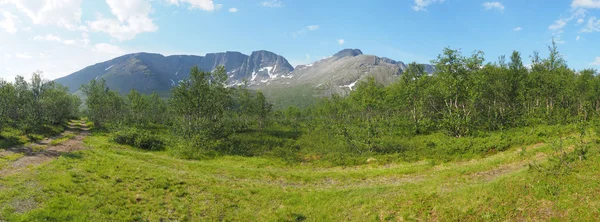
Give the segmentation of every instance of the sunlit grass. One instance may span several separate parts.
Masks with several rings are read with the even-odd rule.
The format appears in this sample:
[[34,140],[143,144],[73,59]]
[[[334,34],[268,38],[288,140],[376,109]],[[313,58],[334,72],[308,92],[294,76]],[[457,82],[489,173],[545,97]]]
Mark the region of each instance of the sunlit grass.
[[[600,159],[597,146],[588,156],[588,160],[572,162],[571,173],[563,175],[547,175],[527,168],[527,163],[554,152],[553,143],[530,145],[522,152],[516,147],[504,152],[479,159],[438,164],[422,161],[410,163],[366,164],[349,167],[325,167],[309,164],[293,164],[273,158],[226,156],[202,161],[184,160],[172,157],[166,151],[150,152],[110,143],[108,136],[96,135],[87,138],[85,142],[91,149],[64,155],[52,162],[41,165],[27,172],[0,180],[0,219],[11,221],[52,220],[64,221],[121,220],[175,220],[292,221],[305,219],[311,221],[432,220],[591,220],[598,219],[600,199],[597,189],[600,185]],[[576,137],[566,137],[562,143],[566,146],[576,143]],[[516,164],[517,166],[504,172],[499,170]],[[36,203],[27,205],[21,203]]]
[[54,146],[65,142],[75,137],[75,134],[73,133],[65,133],[59,138],[57,138],[51,141],[50,142],[49,144]]

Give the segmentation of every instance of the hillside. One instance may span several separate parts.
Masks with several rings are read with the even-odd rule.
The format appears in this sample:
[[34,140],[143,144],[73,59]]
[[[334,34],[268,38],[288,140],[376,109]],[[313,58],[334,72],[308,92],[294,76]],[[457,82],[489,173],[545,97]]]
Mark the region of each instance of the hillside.
[[191,67],[196,66],[205,71],[212,71],[218,66],[224,66],[229,76],[230,85],[237,85],[242,83],[244,79],[256,82],[267,80],[276,77],[284,77],[294,70],[285,58],[267,51],[255,51],[250,56],[237,52],[209,53],[204,56],[182,55],[163,56],[159,54],[145,53],[139,53],[124,55],[108,61],[89,66],[77,72],[55,80],[57,82],[66,86],[73,92],[77,91],[82,84],[86,84],[93,79],[104,79],[109,87],[121,93],[127,93],[133,88],[147,95],[155,91],[167,95],[171,88],[180,81],[188,78]]
[[[212,71],[218,66],[224,66],[227,72],[229,87],[242,85],[245,81],[253,89],[264,91],[278,106],[297,105],[305,106],[300,103],[308,103],[315,97],[321,97],[336,94],[346,95],[358,81],[364,80],[368,76],[373,76],[381,83],[386,85],[395,81],[407,67],[404,63],[385,58],[372,55],[364,55],[360,49],[345,49],[330,57],[309,64],[292,67],[285,58],[274,53],[263,50],[252,52],[249,56],[238,52],[210,53],[204,56],[182,55],[163,56],[159,54],[145,53],[128,54],[108,61],[96,64],[64,77],[54,80],[69,88],[73,92],[77,91],[82,84],[86,84],[93,79],[105,79],[110,88],[121,93],[126,93],[133,89],[146,94],[151,93],[155,91],[162,95],[168,95],[172,87],[188,77],[191,66],[197,66],[204,71]],[[297,91],[287,92],[290,88],[299,88],[303,92],[298,94]],[[426,65],[428,72],[433,72],[432,65]],[[297,98],[285,96],[292,93]]]

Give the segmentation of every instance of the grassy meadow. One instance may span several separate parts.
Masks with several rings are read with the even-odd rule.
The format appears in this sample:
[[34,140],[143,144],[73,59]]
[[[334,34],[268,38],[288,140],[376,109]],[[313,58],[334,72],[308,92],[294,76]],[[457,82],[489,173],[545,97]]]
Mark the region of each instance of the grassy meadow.
[[[324,167],[317,163],[291,163],[278,158],[225,156],[202,160],[186,160],[174,157],[166,151],[152,152],[112,143],[108,134],[96,133],[85,139],[85,150],[64,154],[53,161],[29,168],[16,174],[0,177],[0,219],[10,221],[242,221],[329,221],[482,220],[569,220],[586,221],[600,219],[600,153],[592,134],[584,138],[574,134],[533,144],[510,148],[503,152],[469,160],[442,162],[428,161],[380,163],[376,160],[353,166]],[[584,155],[575,155],[580,146],[590,147]],[[9,156],[0,158],[4,166],[15,158]]]

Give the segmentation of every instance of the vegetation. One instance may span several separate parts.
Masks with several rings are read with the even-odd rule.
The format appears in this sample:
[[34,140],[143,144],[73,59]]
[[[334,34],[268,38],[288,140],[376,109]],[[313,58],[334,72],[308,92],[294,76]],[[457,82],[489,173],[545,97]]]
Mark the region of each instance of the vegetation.
[[388,86],[381,85],[372,78],[357,85],[348,97],[332,96],[304,109],[293,108],[274,110],[261,92],[249,91],[246,87],[230,88],[225,87],[227,76],[223,66],[212,72],[204,72],[195,67],[191,71],[190,78],[172,89],[172,98],[163,101],[157,94],[146,96],[133,90],[124,97],[108,89],[104,82],[94,80],[82,88],[87,97],[87,114],[97,127],[116,134],[113,141],[138,147],[153,144],[162,148],[142,147],[146,149],[162,149],[163,145],[170,152],[183,158],[200,159],[222,155],[267,156],[281,158],[291,163],[312,162],[328,165],[350,165],[363,164],[365,159],[376,156],[384,161],[416,161],[425,159],[447,161],[480,157],[506,150],[512,147],[537,143],[542,138],[556,138],[573,132],[577,126],[596,119],[600,108],[600,79],[594,70],[577,71],[569,69],[554,44],[549,49],[549,58],[541,58],[535,52],[529,69],[524,66],[519,52],[513,52],[508,61],[502,56],[497,62],[484,64],[483,52],[478,51],[469,56],[463,56],[460,50],[446,49],[432,62],[438,71],[433,75],[426,74],[423,66],[412,62],[398,81]]
[[[587,160],[568,162],[561,174],[547,173],[559,159],[561,139],[470,161],[435,164],[426,161],[383,165],[375,163],[352,167],[321,167],[309,165],[291,165],[273,158],[230,156],[201,161],[192,161],[175,158],[165,151],[150,152],[111,143],[109,135],[97,133],[86,140],[89,149],[62,156],[52,162],[0,180],[0,218],[9,221],[94,221],[98,220],[107,221],[202,221],[225,220],[296,221],[304,219],[308,221],[392,221],[405,220],[474,221],[523,220],[592,221],[598,219],[598,182],[600,178],[600,156],[597,141],[587,155]],[[565,149],[579,142],[579,135],[563,137],[562,144]],[[597,134],[589,134],[584,139],[597,138]],[[528,163],[534,163],[537,167],[527,170]]]
[[80,101],[78,97],[71,95],[65,87],[50,81],[44,80],[40,71],[32,74],[31,80],[27,82],[24,77],[20,76],[16,77],[13,83],[7,82],[0,78],[0,148],[6,148],[12,145],[22,144],[34,140],[38,140],[46,136],[57,134],[63,131],[63,127],[68,120],[78,116]]
[[[595,70],[571,71],[553,44],[548,59],[533,53],[531,67],[524,67],[520,53],[513,52],[508,62],[501,56],[497,62],[484,64],[482,51],[464,57],[460,50],[446,49],[433,62],[438,72],[427,76],[422,66],[412,63],[397,82],[385,87],[371,78],[361,83],[347,97],[333,96],[305,108],[290,107],[276,110],[262,93],[249,90],[245,87],[227,88],[225,84],[227,76],[223,66],[212,72],[204,72],[195,67],[191,69],[190,78],[172,89],[172,97],[163,100],[158,94],[144,95],[134,90],[124,96],[110,90],[103,80],[93,80],[81,88],[87,98],[85,114],[95,132],[84,141],[89,149],[61,155],[55,160],[5,177],[0,169],[0,220],[19,221],[42,220],[121,220],[142,221],[181,220],[186,221],[209,220],[325,221],[340,220],[356,221],[437,220],[597,220],[600,214],[597,188],[600,168],[600,99],[600,79]],[[5,121],[8,126],[3,135],[22,130],[27,133],[36,132],[30,124],[57,125],[46,116],[47,122]],[[13,154],[0,157],[0,167],[8,166],[23,155]],[[8,92],[17,85],[17,81],[0,90]],[[60,143],[75,136],[66,135],[55,142]],[[75,107],[77,100],[71,99],[68,107]]]

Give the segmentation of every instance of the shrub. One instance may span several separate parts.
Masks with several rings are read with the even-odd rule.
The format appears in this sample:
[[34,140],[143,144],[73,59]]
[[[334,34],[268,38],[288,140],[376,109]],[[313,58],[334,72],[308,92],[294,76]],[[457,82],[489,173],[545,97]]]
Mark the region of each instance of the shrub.
[[147,150],[155,151],[164,149],[164,142],[156,135],[150,132],[145,130],[133,129],[126,129],[115,132],[112,136],[112,141],[121,144],[128,145]]

